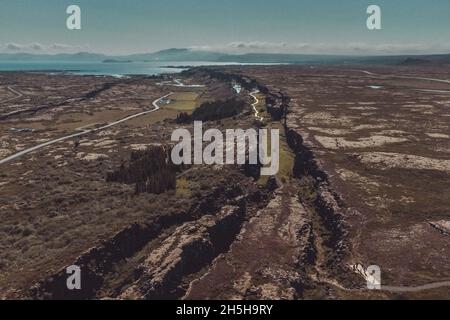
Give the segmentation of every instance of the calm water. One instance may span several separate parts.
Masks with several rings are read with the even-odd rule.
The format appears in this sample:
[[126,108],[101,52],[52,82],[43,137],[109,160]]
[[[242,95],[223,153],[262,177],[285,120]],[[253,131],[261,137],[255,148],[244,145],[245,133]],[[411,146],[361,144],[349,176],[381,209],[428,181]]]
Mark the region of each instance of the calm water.
[[[108,75],[112,76],[135,75],[155,75],[163,73],[177,73],[183,70],[182,66],[220,65],[229,65],[234,63],[200,62],[150,62],[137,62],[125,63],[117,62],[113,63],[91,62],[86,62],[42,61],[0,61],[0,71],[36,71],[59,72],[65,72],[82,75]],[[174,66],[179,68],[167,68],[167,66]]]

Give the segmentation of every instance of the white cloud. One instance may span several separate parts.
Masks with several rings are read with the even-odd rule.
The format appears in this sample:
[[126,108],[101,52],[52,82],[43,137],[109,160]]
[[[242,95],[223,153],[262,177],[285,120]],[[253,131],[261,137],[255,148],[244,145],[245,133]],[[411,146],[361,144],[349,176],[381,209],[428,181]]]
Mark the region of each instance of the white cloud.
[[410,44],[388,43],[377,44],[369,43],[293,43],[275,42],[253,41],[247,42],[241,41],[237,41],[222,45],[215,45],[195,46],[191,47],[192,50],[211,51],[215,51],[231,53],[287,53],[310,54],[407,54],[446,53],[450,52],[450,44],[445,45],[439,44],[430,44],[408,43]]
[[39,50],[44,50],[45,47],[42,44],[38,43],[34,43],[30,45],[30,48],[34,50],[41,51]]
[[23,48],[23,46],[19,44],[13,43],[8,43],[4,45],[4,47],[6,50],[13,51],[21,51]]
[[74,46],[66,44],[56,43],[55,43],[51,45],[50,44],[49,48],[57,50],[64,50],[76,48],[80,48],[84,46]]
[[35,43],[24,44],[12,43],[7,43],[3,45],[0,44],[0,51],[7,52],[15,52],[34,53],[38,52],[45,53],[74,52],[86,49],[90,46],[86,45],[73,45],[57,43],[46,45],[39,43],[35,42]]

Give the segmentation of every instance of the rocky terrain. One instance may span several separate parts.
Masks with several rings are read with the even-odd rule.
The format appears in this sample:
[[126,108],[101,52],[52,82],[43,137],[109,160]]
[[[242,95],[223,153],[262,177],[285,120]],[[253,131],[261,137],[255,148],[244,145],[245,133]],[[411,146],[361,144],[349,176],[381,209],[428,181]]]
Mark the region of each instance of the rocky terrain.
[[[350,291],[352,281],[347,281],[348,272],[340,272],[334,279],[334,290],[344,297],[380,297],[429,297],[448,298],[448,286],[430,290],[409,290],[407,294],[398,288],[414,288],[430,283],[449,282],[449,242],[447,226],[449,220],[450,178],[448,167],[450,157],[449,70],[440,68],[371,67],[349,68],[343,67],[282,67],[269,67],[227,68],[224,72],[243,75],[264,84],[271,91],[278,91],[290,98],[285,124],[288,141],[296,154],[295,176],[303,180],[310,175],[313,179],[314,207],[323,218],[322,225],[332,230],[331,243],[338,244],[330,261],[339,262],[342,256],[345,266],[378,264],[382,271],[382,283],[391,289],[372,294]],[[329,216],[332,211],[339,214]]]
[[[151,108],[153,100],[171,94],[157,103],[161,109],[109,128],[59,142],[0,165],[0,218],[0,298],[64,299],[344,299],[391,298],[448,298],[448,286],[408,291],[396,290],[450,280],[449,260],[450,156],[450,95],[449,70],[417,67],[390,67],[250,66],[228,67],[194,68],[180,75],[185,87],[168,75],[160,78],[138,77],[123,79],[72,76],[14,73],[0,73],[0,111],[1,159],[40,142],[108,123]],[[245,106],[239,114],[205,122],[205,126],[222,130],[229,128],[280,128],[280,171],[273,177],[260,176],[244,165],[197,165],[180,168],[176,173],[176,187],[153,192],[136,192],[134,185],[124,183],[128,176],[135,182],[146,165],[125,164],[136,151],[171,145],[170,134],[176,128],[192,129],[190,114],[203,103],[237,99]],[[66,287],[66,266],[75,264],[82,269],[83,290],[70,291]],[[383,289],[367,290],[364,268],[374,264],[381,267]],[[187,113],[186,122],[178,123],[179,113]],[[107,179],[114,172],[122,179]]]

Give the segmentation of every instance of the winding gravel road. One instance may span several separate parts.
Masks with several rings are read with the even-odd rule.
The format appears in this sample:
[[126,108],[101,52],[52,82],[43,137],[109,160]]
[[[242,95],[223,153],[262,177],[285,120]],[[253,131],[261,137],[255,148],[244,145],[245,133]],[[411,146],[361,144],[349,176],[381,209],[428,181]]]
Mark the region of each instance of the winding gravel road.
[[259,116],[259,113],[257,109],[256,110],[256,106],[259,102],[259,99],[254,95],[260,91],[254,91],[250,93],[250,95],[255,101],[252,105],[253,111],[254,109],[254,114],[257,119],[262,122],[265,119],[261,116]]
[[53,144],[73,138],[100,131],[111,127],[143,115],[154,112],[160,109],[158,103],[162,100],[173,94],[172,92],[155,100],[152,104],[154,107],[154,109],[146,111],[131,115],[116,121],[100,127],[92,129],[87,130],[58,138],[26,149],[9,156],[1,160],[0,161],[0,165],[10,162],[22,156],[32,152],[43,148]]

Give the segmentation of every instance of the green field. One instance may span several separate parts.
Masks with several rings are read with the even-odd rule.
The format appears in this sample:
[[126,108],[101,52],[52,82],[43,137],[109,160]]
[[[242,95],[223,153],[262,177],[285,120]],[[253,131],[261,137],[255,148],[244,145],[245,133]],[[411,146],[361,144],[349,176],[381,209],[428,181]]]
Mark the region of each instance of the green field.
[[177,92],[175,93],[170,97],[171,101],[166,107],[166,109],[180,111],[193,111],[198,105],[199,92],[194,92],[190,91],[188,92]]

